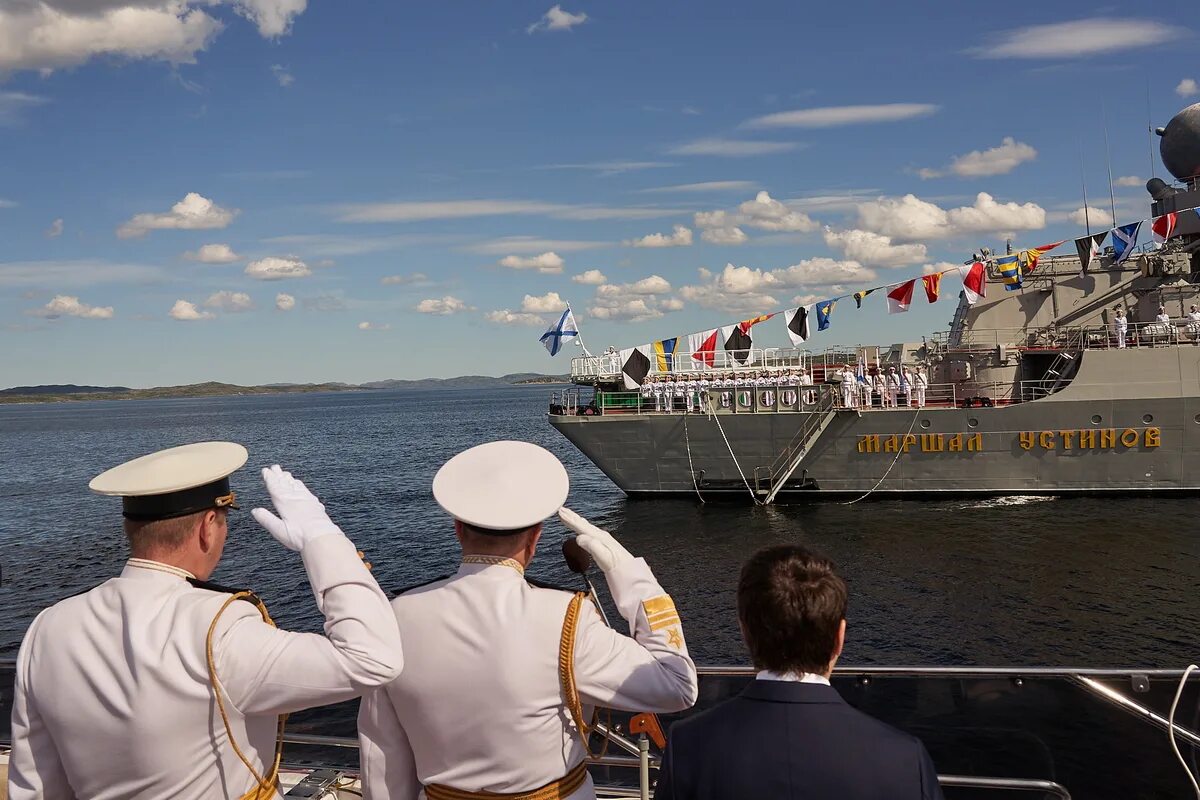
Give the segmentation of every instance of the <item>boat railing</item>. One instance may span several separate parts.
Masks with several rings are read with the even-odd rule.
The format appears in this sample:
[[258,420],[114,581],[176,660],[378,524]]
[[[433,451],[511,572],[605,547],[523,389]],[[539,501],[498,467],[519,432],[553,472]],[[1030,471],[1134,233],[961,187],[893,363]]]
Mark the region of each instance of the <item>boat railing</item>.
[[988,329],[964,328],[957,337],[947,332],[935,333],[928,337],[930,344],[944,351],[953,352],[989,351],[999,347],[1014,348],[1018,350],[1089,350],[1144,347],[1158,347],[1182,344],[1200,345],[1200,320],[1186,318],[1173,318],[1168,322],[1127,323],[1123,344],[1116,324],[1081,326],[1047,326],[1035,328],[1004,328]]
[[919,405],[920,395],[906,387],[898,392],[896,406],[890,404],[890,396],[857,383],[849,405],[838,383],[762,387],[716,388],[705,391],[689,390],[681,394],[661,395],[646,395],[639,391],[607,391],[597,388],[589,401],[581,400],[579,389],[557,390],[551,394],[549,412],[550,416],[601,416],[707,414],[817,413],[826,410],[852,410],[862,412],[889,412],[930,408],[967,408],[1000,406],[1037,399],[1052,393],[1053,381],[1037,380],[1016,382],[976,382],[931,384],[926,391],[923,405]]
[[[719,350],[704,353],[699,359],[693,357],[693,350],[677,350],[669,356],[661,357],[668,368],[662,371],[652,359],[651,374],[666,372],[685,373],[717,371],[743,371],[786,368],[796,369],[809,367],[812,360],[812,352],[807,349],[772,347],[733,351]],[[618,380],[623,373],[620,353],[609,352],[598,356],[578,356],[571,359],[571,379]]]

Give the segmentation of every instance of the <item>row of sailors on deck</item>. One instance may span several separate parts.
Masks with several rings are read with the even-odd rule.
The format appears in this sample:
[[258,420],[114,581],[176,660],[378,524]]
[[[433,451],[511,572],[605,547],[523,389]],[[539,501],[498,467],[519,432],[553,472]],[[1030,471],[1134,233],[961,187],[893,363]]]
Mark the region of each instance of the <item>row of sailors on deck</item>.
[[[276,465],[261,472],[275,512],[256,507],[251,516],[278,544],[299,555],[324,622],[323,634],[279,630],[256,595],[206,582],[220,561],[237,501],[228,477],[248,460],[244,446],[208,441],[150,454],[108,470],[89,484],[97,493],[121,496],[131,555],[119,576],[42,611],[24,636],[16,666],[8,776],[9,800],[84,798],[91,800],[278,800],[283,721],[290,712],[362,697],[358,719],[363,797],[378,800],[592,800],[596,793],[586,767],[588,721],[595,706],[642,712],[683,712],[698,700],[697,672],[685,642],[680,614],[643,559],[634,557],[617,539],[563,506],[569,491],[568,473],[555,456],[530,442],[493,442],[469,449],[448,460],[433,478],[432,495],[453,520],[463,557],[456,573],[386,597],[357,548],[304,483]],[[737,590],[738,623],[759,674],[739,697],[671,726],[655,796],[663,800],[733,800],[744,797],[933,800],[941,796],[933,763],[921,742],[848,706],[828,681],[845,642],[847,587],[830,562],[794,544],[760,550],[743,568]],[[586,594],[547,587],[527,576],[547,519],[555,513],[603,574],[630,636],[612,629]],[[265,560],[267,539],[249,540],[244,529],[233,542]]]
[[873,396],[878,396],[882,408],[900,408],[900,396],[905,396],[905,406],[921,408],[925,407],[929,380],[924,367],[918,366],[913,370],[904,365],[899,372],[893,365],[883,370],[875,368],[864,371],[862,378],[849,363],[833,373],[834,378],[840,382],[840,407],[853,409],[873,407]]
[[[1174,320],[1167,311],[1165,306],[1159,306],[1154,323],[1142,326],[1142,330],[1153,338],[1157,335],[1164,338],[1171,338],[1177,333]],[[1118,348],[1125,348],[1127,344],[1129,325],[1129,320],[1123,307],[1118,305],[1114,307],[1113,326]],[[1200,307],[1192,303],[1186,316],[1180,323],[1184,325],[1194,344],[1200,344]]]

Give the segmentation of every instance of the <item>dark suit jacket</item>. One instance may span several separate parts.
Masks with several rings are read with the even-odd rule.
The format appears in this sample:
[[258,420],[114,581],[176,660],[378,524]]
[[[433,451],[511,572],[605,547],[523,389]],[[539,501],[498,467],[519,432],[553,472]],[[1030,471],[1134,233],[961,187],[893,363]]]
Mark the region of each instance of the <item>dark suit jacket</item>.
[[939,800],[942,796],[933,764],[921,741],[850,707],[832,687],[818,684],[755,680],[742,694],[712,709],[674,724],[670,729],[668,745],[660,773],[654,800]]

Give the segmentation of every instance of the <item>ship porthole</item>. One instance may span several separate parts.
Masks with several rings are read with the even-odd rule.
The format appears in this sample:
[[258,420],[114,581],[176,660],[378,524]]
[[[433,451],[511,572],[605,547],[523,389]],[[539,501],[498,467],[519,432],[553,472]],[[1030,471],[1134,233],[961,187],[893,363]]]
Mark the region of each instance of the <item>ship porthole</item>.
[[1143,414],[1142,418],[1143,423],[1148,424],[1153,422],[1154,418],[1152,414]]
[[1198,424],[1200,424],[1200,414],[1197,414],[1194,419],[1194,421]]
[[921,427],[925,429],[928,429],[931,425],[930,421],[926,419],[925,420],[921,420]]
[[978,420],[975,418],[969,418],[967,422],[969,428],[974,428],[978,426]]
[[1100,424],[1102,420],[1101,416],[1097,414],[1093,414],[1091,418],[1091,422],[1096,425]]

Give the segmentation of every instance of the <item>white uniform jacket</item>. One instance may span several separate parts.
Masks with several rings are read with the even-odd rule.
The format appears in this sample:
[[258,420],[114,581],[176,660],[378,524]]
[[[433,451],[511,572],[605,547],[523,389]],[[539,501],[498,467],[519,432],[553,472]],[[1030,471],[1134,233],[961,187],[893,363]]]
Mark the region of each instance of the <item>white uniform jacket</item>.
[[[371,800],[412,800],[423,796],[422,785],[443,784],[460,790],[511,793],[533,790],[562,777],[585,758],[584,748],[564,706],[558,672],[559,643],[571,592],[530,586],[514,560],[498,564],[463,563],[455,576],[403,593],[392,602],[402,635],[410,644],[403,673],[397,680],[364,696],[358,720],[365,796]],[[673,606],[642,558],[617,566],[608,577],[611,593],[634,638],[607,627],[590,601],[582,604],[574,650],[575,680],[588,722],[593,706],[649,712],[679,711],[695,704],[698,678]],[[570,799],[593,798],[594,792],[590,777]]]
[[[122,798],[192,800],[239,797],[255,785],[252,777],[231,748],[209,684],[205,642],[212,619],[231,594],[190,585],[183,570],[133,559],[117,578],[44,610],[29,628],[19,652],[12,721],[13,745],[9,768],[9,800],[84,798],[95,800]],[[234,738],[261,776],[273,758],[278,714],[349,699],[395,678],[402,666],[399,633],[385,596],[347,538],[333,534],[310,541],[301,553],[319,609],[325,615],[325,635],[282,631],[264,623],[254,604],[237,600],[223,614],[214,638],[216,665]]]

